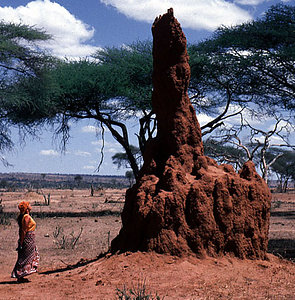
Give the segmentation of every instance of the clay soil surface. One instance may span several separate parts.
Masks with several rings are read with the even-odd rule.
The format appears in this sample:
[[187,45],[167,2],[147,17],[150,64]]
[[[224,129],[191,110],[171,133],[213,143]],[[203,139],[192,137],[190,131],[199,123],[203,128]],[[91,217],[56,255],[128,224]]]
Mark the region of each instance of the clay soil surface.
[[[193,257],[180,258],[152,253],[125,253],[111,256],[107,255],[97,258],[102,252],[106,252],[110,242],[117,234],[121,227],[120,213],[124,203],[124,190],[97,190],[92,198],[89,190],[42,190],[42,193],[22,191],[16,192],[0,192],[5,215],[1,222],[9,224],[0,226],[0,299],[119,299],[120,291],[132,289],[133,291],[142,290],[144,284],[148,294],[166,299],[295,299],[295,264],[291,261],[295,256],[295,193],[273,194],[268,261],[241,260],[231,257],[197,259]],[[18,229],[12,214],[17,212],[16,204],[23,199],[30,200],[33,207],[34,217],[37,222],[37,243],[41,257],[39,273],[29,276],[30,283],[18,284],[9,276],[18,255],[15,250],[17,242]],[[47,196],[50,192],[50,205],[45,207],[43,194]]]

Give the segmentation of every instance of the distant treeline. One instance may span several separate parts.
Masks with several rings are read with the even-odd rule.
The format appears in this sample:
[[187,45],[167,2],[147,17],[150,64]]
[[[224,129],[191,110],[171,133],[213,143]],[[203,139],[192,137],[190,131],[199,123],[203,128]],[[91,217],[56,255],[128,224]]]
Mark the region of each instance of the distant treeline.
[[2,189],[14,191],[18,189],[38,189],[43,188],[66,189],[73,189],[77,188],[82,189],[89,189],[92,185],[93,189],[112,188],[120,189],[122,188],[126,188],[129,186],[129,182],[127,178],[123,176],[107,176],[97,175],[63,174],[27,173],[0,173],[0,189]]

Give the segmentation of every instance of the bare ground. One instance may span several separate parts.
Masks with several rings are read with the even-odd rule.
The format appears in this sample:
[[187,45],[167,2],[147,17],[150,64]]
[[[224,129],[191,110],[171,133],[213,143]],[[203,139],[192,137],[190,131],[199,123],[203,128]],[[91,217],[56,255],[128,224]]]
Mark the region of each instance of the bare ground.
[[[7,219],[12,225],[0,225],[0,299],[118,299],[117,289],[131,288],[136,292],[138,284],[145,284],[149,294],[167,299],[295,299],[295,263],[269,253],[267,261],[257,261],[241,260],[231,257],[197,259],[193,257],[180,258],[152,253],[131,253],[95,258],[101,253],[107,251],[110,240],[120,231],[121,223],[119,215],[123,205],[124,190],[108,190],[96,191],[94,197],[90,197],[90,190],[42,190],[44,195],[50,194],[51,202],[50,206],[43,206],[43,195],[35,192],[2,192],[0,197],[6,213],[17,211],[16,204],[24,198],[31,201],[37,224],[37,242],[41,256],[39,273],[29,276],[30,282],[25,284],[16,284],[14,279],[9,278],[16,259],[17,225],[13,219]],[[273,196],[269,251],[285,257],[294,258],[295,224],[295,194],[274,194]],[[73,241],[83,230],[73,249]]]

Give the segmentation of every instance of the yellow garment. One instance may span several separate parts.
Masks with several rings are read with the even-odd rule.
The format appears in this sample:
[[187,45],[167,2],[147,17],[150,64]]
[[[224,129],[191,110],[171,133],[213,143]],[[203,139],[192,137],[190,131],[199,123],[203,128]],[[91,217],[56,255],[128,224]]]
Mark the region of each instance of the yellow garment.
[[[22,222],[23,229],[28,232],[29,231],[34,231],[36,227],[36,223],[33,219],[29,214],[25,214],[23,217]],[[27,226],[26,226],[24,221],[26,216],[29,216],[29,222]]]

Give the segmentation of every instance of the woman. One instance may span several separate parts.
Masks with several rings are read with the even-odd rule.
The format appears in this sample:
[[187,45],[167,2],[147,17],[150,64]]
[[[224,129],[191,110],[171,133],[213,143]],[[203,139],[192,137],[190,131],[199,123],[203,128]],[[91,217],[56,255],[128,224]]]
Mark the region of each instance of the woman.
[[18,258],[14,268],[11,275],[12,278],[17,278],[17,282],[28,282],[28,280],[23,277],[36,272],[38,267],[40,257],[36,246],[35,239],[35,233],[36,223],[30,215],[31,207],[29,201],[21,201],[18,206],[20,213],[17,219],[19,227],[19,232],[18,249],[17,247],[18,254]]

